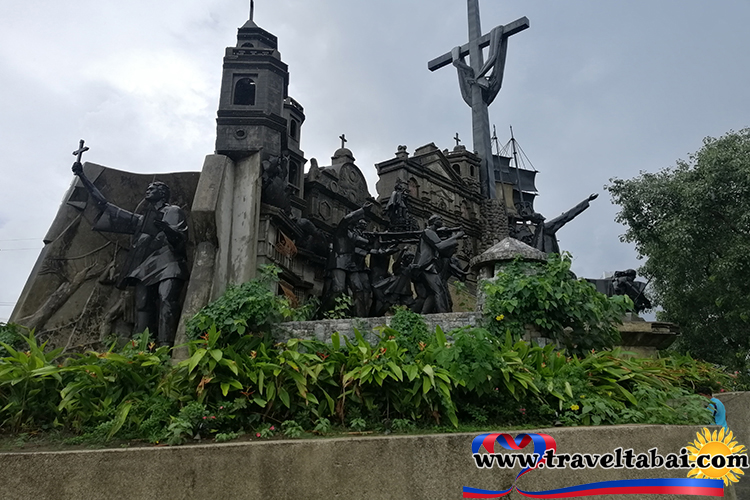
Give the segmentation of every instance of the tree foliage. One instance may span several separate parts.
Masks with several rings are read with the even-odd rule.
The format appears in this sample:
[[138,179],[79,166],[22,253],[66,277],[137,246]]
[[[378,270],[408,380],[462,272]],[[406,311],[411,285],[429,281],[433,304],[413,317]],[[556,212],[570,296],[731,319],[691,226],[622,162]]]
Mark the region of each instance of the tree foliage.
[[680,324],[682,337],[678,347],[706,360],[738,368],[745,366],[750,344],[748,332],[750,307],[750,173],[750,129],[730,132],[719,138],[706,138],[701,149],[684,160],[677,161],[676,166],[653,173],[643,173],[631,180],[611,179],[608,189],[614,202],[622,208],[615,219],[628,227],[621,239],[635,244],[639,257],[647,259],[639,272],[652,281],[654,302],[664,308],[659,318]]

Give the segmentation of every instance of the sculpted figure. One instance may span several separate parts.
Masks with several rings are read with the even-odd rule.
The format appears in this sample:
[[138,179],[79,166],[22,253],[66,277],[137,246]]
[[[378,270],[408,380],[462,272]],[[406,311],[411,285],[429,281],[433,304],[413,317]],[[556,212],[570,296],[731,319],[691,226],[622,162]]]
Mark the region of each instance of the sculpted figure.
[[442,218],[438,215],[433,215],[428,220],[428,226],[421,234],[414,262],[411,266],[413,278],[418,297],[413,310],[424,314],[431,313],[443,313],[451,311],[448,290],[441,275],[442,267],[442,259],[451,257],[455,252],[458,246],[458,239],[464,236],[463,231],[454,232],[452,236],[444,240],[438,235],[438,229],[443,226]]
[[277,156],[271,156],[270,158],[262,161],[262,173],[261,177],[262,187],[261,199],[265,203],[280,208],[285,212],[290,212],[291,206],[289,189],[287,180],[288,174],[288,156],[282,159]]
[[323,257],[327,256],[329,251],[329,244],[325,233],[316,227],[314,223],[308,219],[304,218],[296,219],[295,224],[302,234],[295,242],[298,248],[307,250]]
[[540,214],[535,212],[529,219],[536,225],[536,227],[531,246],[548,254],[553,253],[560,253],[559,245],[556,236],[556,232],[573,219],[589,207],[589,203],[598,197],[598,194],[592,194],[587,198],[566,212],[551,220],[545,222],[545,218]]
[[408,186],[400,179],[397,179],[395,187],[385,207],[385,211],[388,216],[390,224],[390,230],[404,230],[407,223],[407,210],[406,199]]
[[[370,252],[370,280],[372,287],[372,306],[370,312],[370,316],[376,317],[381,316],[396,303],[389,289],[397,279],[400,258],[393,263],[393,275],[388,271],[391,263],[391,255],[396,253],[399,249],[395,246],[391,246],[383,247],[383,244],[376,238],[374,242],[374,247]],[[406,278],[409,285],[409,294],[411,295],[410,283]]]
[[613,276],[612,283],[613,290],[615,295],[626,295],[630,297],[634,304],[635,313],[639,313],[645,310],[653,307],[649,299],[644,294],[646,284],[635,280],[637,273],[632,268],[625,271],[616,271]]
[[73,172],[81,181],[96,203],[100,211],[93,228],[98,231],[132,234],[132,243],[117,288],[135,286],[136,314],[135,334],[147,329],[156,335],[157,345],[173,345],[180,312],[180,296],[183,284],[188,277],[186,249],[188,227],[184,212],[177,206],[169,204],[170,188],[162,182],[152,182],[147,189],[144,197],[148,207],[145,214],[141,215],[124,210],[110,203],[85,175],[80,161],[76,161],[72,168]]
[[454,256],[449,257],[443,257],[441,260],[441,268],[440,275],[444,287],[447,292],[448,312],[453,311],[453,301],[448,289],[449,279],[454,276],[464,283],[469,273],[462,268],[459,260]]
[[367,317],[370,308],[371,296],[371,290],[368,270],[365,263],[365,258],[370,251],[370,241],[364,234],[367,224],[365,216],[370,213],[373,204],[368,202],[363,207],[348,214],[339,222],[333,236],[332,252],[330,261],[329,281],[323,301],[324,310],[330,310],[334,304],[336,297],[346,293],[350,293],[354,303],[354,316],[359,317]]

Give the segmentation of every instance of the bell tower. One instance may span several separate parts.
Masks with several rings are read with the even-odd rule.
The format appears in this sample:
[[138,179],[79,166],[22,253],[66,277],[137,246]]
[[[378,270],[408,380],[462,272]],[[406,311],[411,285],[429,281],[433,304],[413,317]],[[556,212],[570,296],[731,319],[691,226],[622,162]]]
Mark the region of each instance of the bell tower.
[[277,37],[256,25],[252,17],[238,31],[236,47],[227,47],[223,63],[223,72],[217,120],[216,153],[228,156],[236,161],[261,150],[267,155],[280,156],[287,148],[288,125],[285,116],[285,105],[289,79],[288,66],[282,61],[278,48]]

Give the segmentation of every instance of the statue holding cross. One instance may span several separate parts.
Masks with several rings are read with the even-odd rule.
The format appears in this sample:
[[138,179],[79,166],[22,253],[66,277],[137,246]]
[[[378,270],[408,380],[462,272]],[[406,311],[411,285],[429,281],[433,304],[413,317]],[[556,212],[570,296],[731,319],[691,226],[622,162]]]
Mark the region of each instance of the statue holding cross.
[[[452,63],[457,69],[462,97],[472,109],[472,126],[474,150],[481,157],[480,182],[482,195],[488,199],[496,199],[494,171],[491,146],[488,107],[494,100],[501,88],[506,57],[508,37],[529,27],[529,19],[523,17],[507,25],[496,26],[489,34],[482,35],[478,0],[467,0],[468,10],[469,42],[429,62],[428,69],[434,71]],[[483,49],[489,47],[488,60],[484,61]],[[470,60],[468,65],[464,59],[468,55]]]

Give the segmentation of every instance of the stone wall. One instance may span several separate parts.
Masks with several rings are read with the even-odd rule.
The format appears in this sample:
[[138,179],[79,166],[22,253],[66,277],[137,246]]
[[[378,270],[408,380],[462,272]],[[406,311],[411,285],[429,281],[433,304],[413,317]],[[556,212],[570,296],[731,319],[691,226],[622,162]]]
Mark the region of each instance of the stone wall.
[[[390,325],[391,315],[386,317],[327,320],[299,322],[287,322],[276,325],[275,338],[279,341],[287,341],[293,338],[318,340],[324,342],[329,342],[333,332],[338,332],[351,340],[355,339],[355,328],[359,331],[367,341],[373,344],[377,343],[377,332],[372,331],[378,327]],[[477,325],[481,320],[481,313],[473,312],[433,314],[423,315],[429,331],[434,331],[435,327],[439,326],[446,332],[458,328]]]
[[[0,454],[0,482],[5,500],[28,499],[45,500],[122,499],[283,499],[461,499],[463,486],[502,491],[512,486],[517,469],[478,469],[472,456],[471,443],[476,434],[450,434],[335,438],[331,439],[282,440],[174,447],[159,447],[61,452]],[[700,426],[640,426],[556,428],[526,431],[551,435],[556,441],[558,453],[612,453],[616,447],[631,448],[639,454],[657,446],[660,454],[676,453],[695,438]],[[621,469],[553,470],[545,468],[523,475],[517,486],[526,491],[542,491],[595,482],[622,479],[685,478],[688,470],[647,469]],[[648,495],[649,500],[676,500],[697,498],[683,495]],[[732,486],[725,488],[725,499],[738,499]],[[596,499],[607,500],[621,499],[621,495],[599,495]],[[512,492],[508,499],[521,499],[520,495]]]

